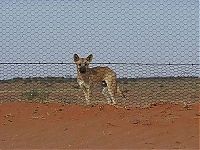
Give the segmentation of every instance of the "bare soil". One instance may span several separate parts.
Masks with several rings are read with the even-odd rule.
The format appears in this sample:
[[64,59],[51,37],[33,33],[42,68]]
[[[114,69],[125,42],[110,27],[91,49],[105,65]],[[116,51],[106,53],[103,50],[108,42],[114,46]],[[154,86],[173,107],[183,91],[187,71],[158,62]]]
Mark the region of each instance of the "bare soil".
[[70,105],[65,105],[57,103],[41,104],[43,103],[14,102],[0,103],[0,149],[48,149],[52,148],[59,149],[64,148],[71,149],[75,148],[100,149],[148,149],[152,148],[161,149],[199,149],[199,139],[200,103],[185,107],[180,105],[168,104],[156,105],[146,109],[136,108],[127,109],[123,108],[117,108],[113,106],[105,105],[90,106]]

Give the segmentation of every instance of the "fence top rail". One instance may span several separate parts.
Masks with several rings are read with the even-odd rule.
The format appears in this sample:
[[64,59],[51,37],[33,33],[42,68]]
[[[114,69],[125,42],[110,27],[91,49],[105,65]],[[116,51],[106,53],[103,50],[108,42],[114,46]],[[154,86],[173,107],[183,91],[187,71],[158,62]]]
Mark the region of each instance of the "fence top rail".
[[[157,66],[161,65],[168,66],[166,65],[173,66],[199,66],[200,64],[186,63],[135,63],[129,62],[131,63],[117,62],[119,63],[112,62],[114,63],[108,62],[101,62],[97,63],[90,63],[93,64],[109,64],[113,65],[111,64],[126,65],[146,65]],[[1,63],[0,64],[1,65],[52,65],[50,64],[54,65],[65,64],[67,65],[74,64],[76,63],[64,62],[56,62],[58,63],[54,62],[56,63],[48,62],[29,62],[31,63],[23,62],[3,62]]]

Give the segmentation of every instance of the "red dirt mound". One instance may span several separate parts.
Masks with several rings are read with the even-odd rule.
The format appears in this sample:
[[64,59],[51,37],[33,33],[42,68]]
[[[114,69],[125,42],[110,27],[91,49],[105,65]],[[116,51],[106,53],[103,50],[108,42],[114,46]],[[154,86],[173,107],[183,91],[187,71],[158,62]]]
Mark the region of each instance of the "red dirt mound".
[[133,108],[129,110],[122,108],[116,108],[108,105],[91,107],[71,105],[53,104],[47,104],[14,102],[0,104],[0,149],[13,148],[35,149],[66,148],[70,149],[75,148],[84,148],[95,149],[99,148],[104,149],[114,149],[119,148],[136,149],[143,148],[147,149],[151,148],[164,149],[180,148],[195,149],[199,149],[199,127],[200,111],[199,113],[200,104],[193,105],[188,108],[184,108],[178,105],[173,105],[167,104],[154,106],[151,108],[145,109]]

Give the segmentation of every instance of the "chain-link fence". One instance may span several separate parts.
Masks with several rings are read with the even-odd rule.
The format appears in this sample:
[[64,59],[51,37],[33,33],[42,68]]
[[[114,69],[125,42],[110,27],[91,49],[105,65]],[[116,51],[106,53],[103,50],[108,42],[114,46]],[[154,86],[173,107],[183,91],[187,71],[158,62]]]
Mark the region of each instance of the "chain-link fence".
[[[12,0],[0,2],[0,80],[0,102],[13,101],[23,101],[54,102],[85,104],[87,100],[87,91],[92,91],[89,97],[91,103],[106,103],[114,101],[120,106],[132,106],[145,107],[162,102],[182,103],[188,104],[200,101],[199,56],[199,1],[195,0],[166,1],[150,0],[126,0],[122,1],[116,0],[109,1],[101,0],[64,0],[34,1]],[[77,65],[86,66],[86,74],[81,73],[74,62],[74,53],[86,58],[89,54],[93,54],[93,59],[90,65],[91,68],[96,67],[95,69],[87,69],[87,61],[80,59]],[[110,70],[104,68],[99,71],[97,66],[107,66],[116,72],[112,74]],[[117,84],[110,87],[110,82],[115,82],[115,73]],[[78,73],[79,83],[79,85],[76,79]],[[112,90],[116,92],[113,97]],[[119,86],[121,93],[117,90]],[[94,86],[93,83],[99,83]]]

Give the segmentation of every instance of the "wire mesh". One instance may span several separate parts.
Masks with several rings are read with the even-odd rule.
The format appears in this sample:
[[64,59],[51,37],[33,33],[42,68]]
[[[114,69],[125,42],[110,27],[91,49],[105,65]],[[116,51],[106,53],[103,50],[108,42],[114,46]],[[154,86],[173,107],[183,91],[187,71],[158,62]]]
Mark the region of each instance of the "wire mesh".
[[[89,68],[100,66],[107,66],[113,70],[116,74],[116,80],[119,87],[125,98],[116,92],[115,97],[116,105],[130,107],[148,107],[155,104],[168,102],[173,103],[182,103],[186,105],[200,101],[200,82],[199,77],[200,73],[199,54],[199,3],[197,0],[163,1],[154,0],[148,1],[139,0],[125,1],[114,0],[110,1],[87,0],[25,1],[20,0],[16,1],[0,1],[0,50],[0,102],[15,101],[46,102],[59,102],[69,104],[86,104],[86,98],[84,95],[84,89],[89,85],[92,92],[90,99],[91,104],[108,103],[112,101],[112,97],[109,93],[109,82],[107,79],[110,73],[103,70],[99,73],[93,69],[93,73],[87,74],[88,79],[81,79],[87,86],[83,87],[79,86],[76,78],[79,71],[74,62],[74,54],[77,53],[81,57],[86,57],[91,53],[94,57]],[[94,77],[99,78],[98,76],[104,76],[96,86],[91,86],[97,82],[90,79]],[[108,97],[102,94],[102,90],[108,87]],[[102,85],[102,81],[107,83]]]

